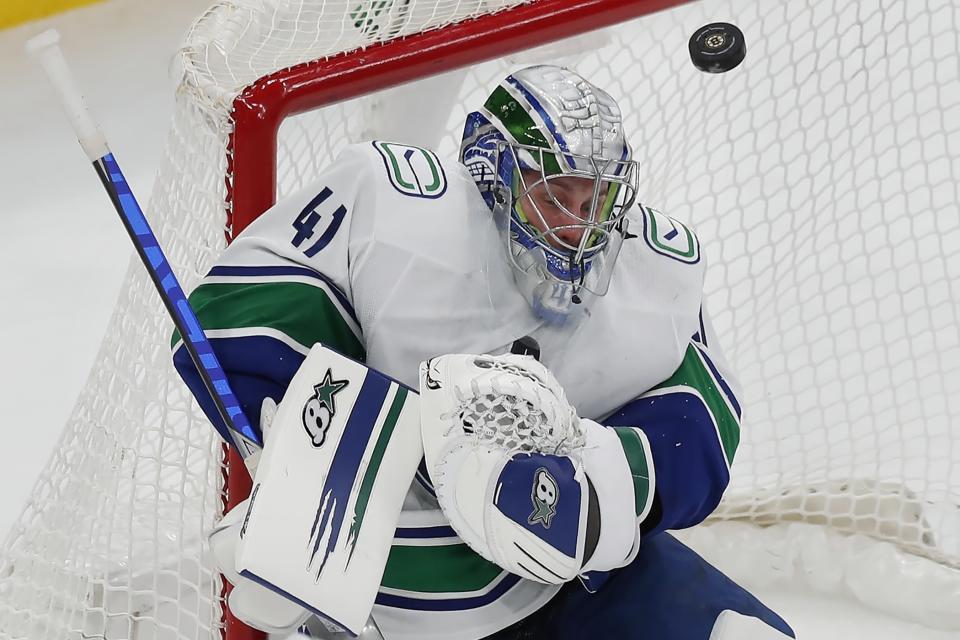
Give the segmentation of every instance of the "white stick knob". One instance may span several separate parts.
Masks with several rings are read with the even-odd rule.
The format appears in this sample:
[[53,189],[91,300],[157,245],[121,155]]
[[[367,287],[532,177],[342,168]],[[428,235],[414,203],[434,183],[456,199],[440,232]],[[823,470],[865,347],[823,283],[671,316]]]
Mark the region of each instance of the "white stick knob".
[[26,45],[27,52],[40,63],[51,83],[57,91],[67,115],[82,147],[90,160],[94,161],[110,153],[105,138],[91,115],[81,94],[59,46],[60,35],[56,29],[50,29],[29,40]]

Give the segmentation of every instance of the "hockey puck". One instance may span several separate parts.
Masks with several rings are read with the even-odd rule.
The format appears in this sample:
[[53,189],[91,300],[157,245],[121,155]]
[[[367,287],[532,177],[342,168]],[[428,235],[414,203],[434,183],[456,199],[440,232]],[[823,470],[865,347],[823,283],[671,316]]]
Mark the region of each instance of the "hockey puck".
[[525,336],[516,340],[515,340],[511,347],[511,354],[528,355],[539,361],[541,353],[539,342],[530,336]]
[[721,73],[731,70],[740,64],[745,57],[746,47],[744,36],[737,26],[727,23],[711,23],[700,28],[692,35],[689,41],[689,51],[691,59],[695,67],[704,72],[711,73]]

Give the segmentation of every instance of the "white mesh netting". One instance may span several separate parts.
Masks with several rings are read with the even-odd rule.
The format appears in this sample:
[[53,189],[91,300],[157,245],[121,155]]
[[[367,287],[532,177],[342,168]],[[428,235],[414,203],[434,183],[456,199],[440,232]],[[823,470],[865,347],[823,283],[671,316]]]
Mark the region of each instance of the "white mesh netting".
[[[737,522],[694,530],[691,540],[731,556],[737,547],[751,550],[739,569],[771,559],[784,575],[799,566],[824,588],[841,586],[882,607],[932,625],[959,629],[960,497],[960,332],[958,326],[960,215],[960,79],[959,6],[952,0],[703,1],[633,21],[597,35],[356,100],[288,119],[280,129],[278,195],[299,187],[350,142],[376,136],[433,146],[442,154],[455,153],[464,114],[480,103],[497,80],[520,61],[539,59],[569,64],[619,99],[641,166],[642,202],[694,224],[709,260],[708,301],[723,346],[744,387],[745,425],[730,488],[714,519],[748,520],[765,525],[747,544]],[[208,638],[220,632],[219,588],[200,540],[221,510],[219,442],[169,364],[170,325],[140,265],[133,263],[90,381],[33,496],[0,552],[0,638]],[[186,289],[191,288],[223,247],[230,100],[247,84],[281,67],[518,2],[237,0],[217,4],[195,24],[183,49],[184,76],[167,151],[147,213]],[[689,62],[685,42],[696,26],[719,19],[735,22],[745,31],[749,54],[738,70],[719,76],[701,74]],[[874,589],[880,571],[899,570],[897,598]]]

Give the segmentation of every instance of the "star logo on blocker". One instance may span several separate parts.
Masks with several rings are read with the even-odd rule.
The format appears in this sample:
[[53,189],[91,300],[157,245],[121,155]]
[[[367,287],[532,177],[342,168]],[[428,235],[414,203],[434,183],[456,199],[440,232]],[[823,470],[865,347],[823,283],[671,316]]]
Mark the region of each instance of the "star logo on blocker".
[[321,406],[325,406],[332,414],[336,414],[334,396],[349,384],[347,380],[333,380],[332,375],[332,370],[328,368],[323,380],[320,384],[314,386],[315,396],[318,400]]
[[332,370],[328,368],[321,382],[313,386],[314,394],[307,399],[302,412],[302,423],[314,447],[319,447],[323,445],[332,420],[336,414],[335,395],[348,386],[349,380],[335,380],[332,375]]

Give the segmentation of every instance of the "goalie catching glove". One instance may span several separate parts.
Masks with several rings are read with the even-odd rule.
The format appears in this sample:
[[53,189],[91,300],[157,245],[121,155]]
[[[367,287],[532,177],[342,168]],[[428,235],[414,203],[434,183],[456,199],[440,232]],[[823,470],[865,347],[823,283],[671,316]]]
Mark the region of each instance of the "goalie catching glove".
[[530,356],[497,356],[453,354],[434,358],[420,366],[421,422],[426,464],[442,509],[456,533],[480,556],[519,576],[543,583],[560,584],[588,571],[614,569],[630,563],[639,547],[631,472],[615,432],[592,421],[578,417],[552,373]]

